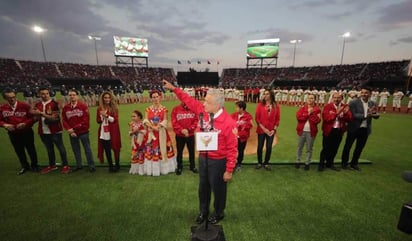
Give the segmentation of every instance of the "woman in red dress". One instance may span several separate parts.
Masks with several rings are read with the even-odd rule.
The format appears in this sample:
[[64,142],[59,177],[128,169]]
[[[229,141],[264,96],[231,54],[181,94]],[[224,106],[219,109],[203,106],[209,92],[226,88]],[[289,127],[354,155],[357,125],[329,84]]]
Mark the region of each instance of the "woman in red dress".
[[161,92],[156,90],[152,90],[149,95],[152,101],[152,105],[146,108],[144,122],[143,122],[148,129],[146,136],[147,141],[146,146],[144,167],[147,175],[160,176],[160,174],[165,175],[175,171],[176,167],[176,161],[171,139],[167,130],[168,123],[167,116],[168,111],[166,107],[160,104]]

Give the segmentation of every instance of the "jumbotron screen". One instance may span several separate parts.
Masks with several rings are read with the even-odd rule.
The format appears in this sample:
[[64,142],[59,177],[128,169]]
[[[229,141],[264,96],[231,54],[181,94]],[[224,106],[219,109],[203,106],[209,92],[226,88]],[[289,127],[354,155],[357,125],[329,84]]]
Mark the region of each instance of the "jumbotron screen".
[[139,57],[148,57],[148,40],[143,38],[129,37],[114,36],[114,52],[115,56],[120,56]]
[[247,58],[255,59],[264,58],[276,58],[278,55],[280,38],[276,38],[274,39],[273,39],[251,40],[247,42]]

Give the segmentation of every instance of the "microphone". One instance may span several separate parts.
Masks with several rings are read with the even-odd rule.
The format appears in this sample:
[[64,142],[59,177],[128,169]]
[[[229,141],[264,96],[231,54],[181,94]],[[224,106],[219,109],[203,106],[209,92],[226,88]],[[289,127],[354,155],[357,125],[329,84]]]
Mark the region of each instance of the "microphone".
[[210,113],[210,124],[211,128],[209,129],[213,130],[214,126],[213,128],[214,122],[214,113]]
[[204,119],[204,115],[202,111],[199,115],[200,123],[200,130],[203,131],[204,129],[203,125]]

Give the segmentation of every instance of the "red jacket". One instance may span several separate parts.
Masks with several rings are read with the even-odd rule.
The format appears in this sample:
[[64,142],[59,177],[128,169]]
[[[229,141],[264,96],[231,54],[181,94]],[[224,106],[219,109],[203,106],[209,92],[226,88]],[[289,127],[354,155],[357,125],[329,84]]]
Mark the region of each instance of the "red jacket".
[[33,117],[29,112],[31,108],[32,107],[28,104],[24,102],[17,101],[15,110],[7,103],[4,104],[0,106],[0,126],[3,127],[5,123],[6,124],[11,124],[15,126],[20,123],[24,123],[25,127],[22,129],[16,129],[10,132],[13,133],[23,133],[31,129],[34,123],[35,122]]
[[265,105],[261,103],[260,103],[256,106],[255,119],[255,120],[257,124],[256,133],[259,134],[264,134],[264,132],[262,128],[261,128],[259,124],[262,124],[266,129],[271,130],[278,127],[280,122],[280,108],[278,104],[276,102],[275,108],[271,108],[270,113],[269,111]]
[[181,104],[173,108],[171,115],[173,129],[177,136],[182,137],[186,137],[180,132],[184,129],[187,129],[189,133],[189,136],[193,136],[198,124],[198,118],[196,114],[188,109],[184,104]]
[[[218,151],[208,151],[208,157],[213,160],[222,159],[226,159],[226,172],[232,172],[236,164],[237,158],[237,137],[234,133],[236,128],[236,124],[230,116],[224,108],[223,111],[217,118],[214,118],[214,128],[218,133]],[[204,116],[203,126],[206,128],[210,127],[210,121],[209,114],[204,111],[204,107],[202,103],[198,101],[191,97],[179,88],[175,88],[174,92],[179,99],[187,105],[190,110],[194,112],[198,117],[201,112]],[[198,130],[201,128],[198,126]]]
[[307,121],[309,120],[310,130],[311,137],[316,137],[318,130],[317,124],[321,122],[321,118],[320,117],[321,111],[319,107],[315,106],[314,106],[311,114],[308,113],[308,107],[309,106],[305,105],[299,109],[296,114],[297,121],[298,121],[296,129],[299,136],[301,136],[303,132],[304,127]]
[[62,113],[62,120],[64,129],[69,130],[69,129],[73,129],[77,136],[78,135],[84,134],[89,132],[90,119],[89,118],[89,111],[87,105],[84,104],[78,101],[77,101],[76,105],[72,109],[71,103],[66,104],[63,108]]
[[[332,129],[335,122],[335,119],[338,118],[340,122],[342,134],[343,135],[346,130],[347,122],[353,121],[352,120],[352,114],[349,110],[345,113],[341,112],[342,113],[337,113],[337,109],[334,104],[333,102],[325,106],[323,110],[322,115],[323,120],[322,125],[323,135],[328,136],[330,133]],[[343,105],[347,105],[345,104],[340,104]]]
[[244,111],[242,116],[241,116],[239,120],[239,113],[237,112],[232,113],[231,116],[233,120],[237,123],[238,137],[239,138],[241,142],[246,142],[250,135],[250,131],[253,126],[252,122],[253,120],[253,118],[249,112]]
[[[35,108],[48,115],[50,115],[56,113],[60,114],[59,109],[58,103],[52,99],[45,105],[44,106],[42,101],[40,101],[35,104]],[[47,120],[45,123],[48,127],[49,128],[51,133],[49,134],[55,134],[61,132],[63,130],[60,118],[59,119],[55,121],[51,121],[46,124]],[[38,134],[44,134],[43,131],[43,122],[41,117],[40,117],[38,125]]]
[[[108,111],[107,114],[115,119],[114,120],[113,122],[108,122],[110,136],[111,148],[115,151],[120,152],[121,146],[121,138],[119,124],[118,117],[118,113],[112,113]],[[101,118],[100,111],[100,107],[97,108],[96,116],[96,120],[99,125],[97,134],[98,142],[97,140],[98,146],[98,157],[101,163],[105,162],[104,161],[103,148],[101,141],[99,141],[101,128],[103,120]]]

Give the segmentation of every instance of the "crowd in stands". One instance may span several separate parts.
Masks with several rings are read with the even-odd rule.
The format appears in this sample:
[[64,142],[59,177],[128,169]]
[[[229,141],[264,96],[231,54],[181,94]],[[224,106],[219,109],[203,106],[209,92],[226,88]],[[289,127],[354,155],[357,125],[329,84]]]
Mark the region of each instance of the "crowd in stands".
[[[406,70],[410,60],[402,60],[400,61],[395,61],[372,63],[363,63],[348,65],[316,66],[306,67],[258,68],[229,68],[223,70],[220,80],[220,85],[224,87],[239,88],[268,86],[272,84],[276,85],[276,81],[334,81],[333,86],[341,88],[350,89],[354,86],[367,83],[371,80],[385,80],[393,78],[404,78],[406,74]],[[47,84],[47,79],[53,78],[66,79],[108,79],[119,80],[125,87],[130,86],[141,86],[145,89],[151,89],[161,85],[162,79],[168,79],[175,83],[176,79],[173,69],[167,68],[156,68],[128,67],[78,64],[70,63],[40,62],[0,58],[0,88],[11,87],[21,90],[27,86],[39,85],[39,80],[42,85]]]
[[371,80],[385,80],[392,77],[402,77],[406,75],[406,69],[409,63],[409,60],[402,60],[400,61],[394,61],[374,63],[364,63],[348,65],[317,66],[307,67],[293,67],[271,68],[262,69],[256,68],[251,68],[247,69],[241,68],[234,68],[224,69],[221,78],[221,85],[240,88],[254,86],[266,86],[279,80],[294,81],[335,81],[337,86],[341,88],[350,88],[355,85],[367,82]]
[[[0,88],[11,87],[21,90],[27,86],[38,85],[41,78],[43,86],[51,84],[43,81],[51,78],[70,79],[107,79],[120,80],[124,86],[131,85],[141,85],[147,88],[161,85],[161,79],[167,79],[175,81],[176,78],[172,69],[166,68],[144,68],[128,67],[87,65],[83,64],[44,62],[40,62],[0,58]],[[71,85],[68,81],[67,85]]]

